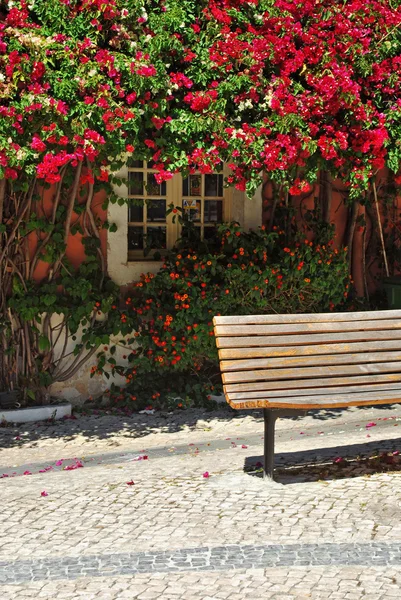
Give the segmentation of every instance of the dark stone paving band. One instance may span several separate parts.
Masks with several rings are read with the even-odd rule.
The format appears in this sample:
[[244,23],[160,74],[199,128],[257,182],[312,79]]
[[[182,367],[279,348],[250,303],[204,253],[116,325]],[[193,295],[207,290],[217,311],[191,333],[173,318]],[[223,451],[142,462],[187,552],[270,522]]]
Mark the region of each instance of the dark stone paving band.
[[204,571],[219,571],[239,569],[304,566],[324,566],[328,565],[347,566],[351,565],[372,566],[401,566],[401,543],[388,543],[372,542],[370,543],[341,543],[270,545],[231,545],[219,547],[204,547],[161,552],[157,551],[103,555],[94,555],[75,557],[57,557],[27,560],[0,561],[0,584],[20,584],[32,581],[68,579],[72,580],[82,577],[112,577],[141,573]]

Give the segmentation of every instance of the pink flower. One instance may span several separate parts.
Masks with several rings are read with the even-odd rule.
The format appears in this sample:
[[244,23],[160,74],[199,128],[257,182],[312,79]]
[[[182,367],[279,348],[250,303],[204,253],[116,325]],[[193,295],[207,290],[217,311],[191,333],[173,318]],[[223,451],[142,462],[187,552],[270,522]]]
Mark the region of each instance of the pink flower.
[[134,103],[137,97],[137,94],[134,92],[131,93],[126,96],[127,105],[128,104],[130,105]]
[[41,492],[41,496],[44,497],[48,496],[48,494],[45,490]]
[[32,473],[28,470],[27,470],[22,474],[25,475],[32,475]]
[[368,423],[368,425],[367,423],[366,428],[370,428],[376,426],[376,423],[372,422]]
[[108,181],[109,177],[109,175],[108,171],[104,169],[100,169],[100,172],[97,178],[100,181]]
[[249,448],[248,447],[248,446],[244,444],[240,447],[243,449]]
[[64,468],[64,470],[68,470],[67,471],[73,470],[84,467],[84,466],[81,461],[76,460],[76,462],[75,463]]
[[57,461],[56,461],[55,465],[57,466],[61,466],[63,464],[63,460],[65,459],[61,459]]
[[31,148],[39,152],[42,152],[46,150],[46,144],[41,140],[39,136],[35,135],[31,143]]
[[144,66],[138,69],[137,69],[136,73],[141,76],[146,77],[150,77],[156,75],[157,72],[154,66],[152,65],[148,65],[150,66]]
[[4,175],[6,179],[11,179],[15,180],[18,178],[18,174],[16,170],[8,167],[5,170],[5,171]]
[[208,473],[207,471],[203,473],[203,478],[209,478],[210,476],[209,471]]

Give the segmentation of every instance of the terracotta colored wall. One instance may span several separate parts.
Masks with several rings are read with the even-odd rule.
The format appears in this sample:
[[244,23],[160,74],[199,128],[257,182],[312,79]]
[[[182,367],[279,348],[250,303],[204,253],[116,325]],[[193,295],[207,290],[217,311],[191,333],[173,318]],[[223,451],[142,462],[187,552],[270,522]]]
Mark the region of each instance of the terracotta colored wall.
[[[359,221],[355,229],[352,242],[353,246],[352,253],[352,274],[354,283],[358,296],[364,296],[365,290],[363,263],[363,249],[364,227],[360,223],[366,222],[365,244],[367,244],[372,234],[372,227],[377,228],[377,220],[372,222],[364,206],[359,205],[358,212]],[[344,201],[344,187],[340,181],[333,181],[332,202],[329,218],[330,222],[335,225],[335,243],[337,247],[348,244],[345,238],[349,210]],[[319,194],[319,187],[317,184],[312,191],[305,195],[291,198],[291,203],[297,212],[295,218],[300,226],[305,225],[304,216],[306,210],[314,208],[315,200]],[[386,275],[382,266],[382,261],[380,255],[370,266],[366,274],[367,286],[370,294],[380,287],[380,282]],[[268,182],[264,188],[263,201],[263,223],[267,225],[269,223],[272,206],[272,187]],[[388,172],[384,169],[377,178],[377,185],[378,189],[388,180]],[[399,197],[392,201],[392,211],[394,215],[400,214],[401,206],[401,200]],[[381,200],[380,204],[381,220],[383,227],[385,227],[385,209]],[[374,219],[376,219],[375,207],[373,205],[370,212],[374,214]],[[309,239],[313,239],[313,234],[309,231],[306,235]],[[389,230],[383,232],[385,237]],[[382,251],[378,247],[378,252]]]
[[[74,235],[70,234],[68,238],[66,257],[72,265],[76,268],[82,263],[85,258],[85,253],[82,241],[82,236],[79,232]],[[44,214],[48,217],[51,215],[54,199],[55,191],[54,187],[42,191],[42,200],[38,205],[36,211],[39,217]],[[106,196],[104,191],[95,194],[93,199],[92,208],[95,218],[105,223],[107,217],[107,210],[101,207],[105,200]],[[47,276],[50,266],[48,263],[39,260],[34,273],[34,280],[40,281]],[[100,235],[101,247],[103,255],[107,262],[107,230],[101,229],[99,233]],[[37,235],[34,231],[30,236],[29,241],[31,252],[33,254],[39,242]],[[83,217],[73,213],[72,220],[72,225]]]

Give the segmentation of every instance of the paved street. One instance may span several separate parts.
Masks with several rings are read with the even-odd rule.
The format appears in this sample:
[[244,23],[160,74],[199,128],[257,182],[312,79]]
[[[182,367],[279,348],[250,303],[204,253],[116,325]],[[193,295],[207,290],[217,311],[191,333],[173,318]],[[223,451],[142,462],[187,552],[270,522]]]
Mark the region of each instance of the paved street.
[[84,599],[243,600],[276,599],[381,600],[401,597],[401,459],[398,454],[401,449],[401,405],[311,414],[304,418],[280,420],[277,425],[277,484],[267,485],[261,478],[263,420],[257,412],[236,414],[224,405],[217,413],[194,410],[173,414],[121,416],[100,413],[61,422],[0,428],[0,466],[2,509],[0,513],[0,600],[36,598],[58,599]]

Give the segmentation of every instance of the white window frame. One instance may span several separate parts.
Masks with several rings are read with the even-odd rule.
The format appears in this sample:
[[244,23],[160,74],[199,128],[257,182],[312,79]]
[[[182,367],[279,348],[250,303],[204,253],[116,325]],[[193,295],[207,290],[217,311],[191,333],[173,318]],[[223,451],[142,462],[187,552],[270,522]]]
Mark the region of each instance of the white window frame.
[[[117,225],[117,232],[107,232],[107,266],[109,275],[117,285],[123,286],[139,280],[141,273],[155,273],[161,268],[163,261],[154,260],[152,256],[130,260],[128,256],[128,206],[125,201],[121,206],[117,203],[110,203],[108,209],[108,221]],[[223,221],[228,222],[232,220],[237,221],[246,228],[255,228],[261,224],[262,214],[262,203],[260,193],[254,198],[247,198],[244,192],[231,188],[223,188]],[[171,202],[177,206],[177,199],[182,197],[182,174],[177,174],[166,182],[167,205]],[[116,175],[122,179],[124,183],[114,188],[117,195],[123,198],[128,198],[128,167],[126,163]],[[176,218],[176,224],[172,224],[173,214],[168,216],[170,226],[167,233],[167,245],[171,247],[180,235],[180,227]],[[222,172],[224,177],[230,174],[230,170],[225,166]]]

